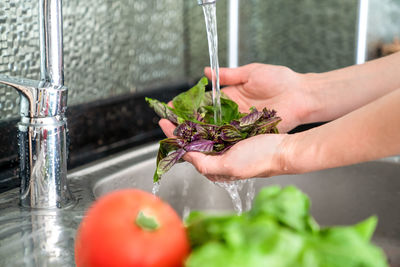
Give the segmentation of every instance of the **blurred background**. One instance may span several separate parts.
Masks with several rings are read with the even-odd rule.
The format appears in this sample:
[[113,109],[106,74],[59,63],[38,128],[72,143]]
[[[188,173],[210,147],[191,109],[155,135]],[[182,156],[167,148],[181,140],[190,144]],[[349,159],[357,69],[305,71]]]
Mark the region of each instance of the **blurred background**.
[[[69,88],[68,101],[68,118],[70,133],[70,154],[69,169],[113,152],[145,142],[158,140],[162,136],[157,125],[158,119],[143,101],[144,96],[152,96],[166,101],[180,91],[185,90],[203,75],[203,67],[209,65],[209,59],[203,11],[194,0],[63,0],[63,8],[65,85]],[[288,0],[284,1],[242,0],[239,6],[239,42],[238,57],[239,65],[255,62],[284,65],[300,72],[322,72],[355,64],[357,56],[369,60],[390,52],[396,45],[400,30],[400,0],[372,0],[368,1],[348,0]],[[37,0],[2,0],[0,4],[0,73],[12,76],[39,79],[40,61]],[[16,123],[19,119],[19,96],[14,89],[0,86],[0,189],[18,186],[17,167]],[[217,0],[217,11],[220,66],[228,66],[229,0]],[[367,8],[363,11],[365,16],[360,16],[359,7],[362,1]],[[359,20],[364,20],[365,29],[360,32]]]

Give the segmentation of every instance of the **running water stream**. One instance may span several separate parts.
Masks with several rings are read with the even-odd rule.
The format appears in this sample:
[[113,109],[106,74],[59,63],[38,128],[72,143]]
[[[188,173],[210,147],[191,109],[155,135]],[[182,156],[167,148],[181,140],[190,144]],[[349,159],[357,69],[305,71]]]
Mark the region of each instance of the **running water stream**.
[[218,38],[217,29],[216,6],[216,2],[208,4],[202,4],[204,14],[207,34],[208,43],[209,51],[211,72],[212,90],[213,101],[214,111],[214,120],[216,124],[220,124],[222,114],[221,112],[220,95],[219,67],[218,54]]
[[[216,14],[216,2],[212,3],[202,4],[205,20],[208,43],[210,60],[211,73],[212,89],[214,112],[214,120],[216,124],[220,123],[222,114],[220,100],[220,85],[219,72],[218,49],[217,19]],[[243,187],[245,181],[223,181],[214,183],[227,191],[232,200],[235,211],[239,214],[241,214],[243,210],[243,205],[240,197],[239,192]],[[254,181],[248,182],[248,191],[246,194],[245,210],[249,210],[251,207],[251,203],[254,196]]]

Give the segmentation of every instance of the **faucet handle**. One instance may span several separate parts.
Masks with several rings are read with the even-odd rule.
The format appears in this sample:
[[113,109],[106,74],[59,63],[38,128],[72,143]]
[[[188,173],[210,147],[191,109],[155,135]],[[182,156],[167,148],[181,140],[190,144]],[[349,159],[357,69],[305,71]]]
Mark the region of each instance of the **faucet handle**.
[[21,116],[33,118],[41,118],[59,116],[64,116],[67,106],[67,87],[61,85],[57,85],[47,82],[6,76],[0,74],[0,83],[7,85],[16,89],[21,95]]

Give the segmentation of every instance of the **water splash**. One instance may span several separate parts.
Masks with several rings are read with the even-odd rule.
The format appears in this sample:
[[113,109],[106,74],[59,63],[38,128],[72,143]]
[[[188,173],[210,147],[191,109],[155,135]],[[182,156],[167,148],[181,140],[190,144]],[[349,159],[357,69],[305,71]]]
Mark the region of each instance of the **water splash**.
[[[182,199],[187,197],[190,184],[189,186],[189,181],[186,179],[183,180],[182,198]],[[185,205],[182,212],[182,219],[184,220],[189,216],[191,209],[189,205]]]
[[[253,200],[255,195],[255,179],[248,179],[246,180],[227,181],[213,182],[218,186],[226,190],[230,197],[232,201],[235,212],[239,215],[244,211],[248,211],[251,209]],[[240,193],[245,187],[244,201],[242,199]],[[245,204],[245,207],[243,209],[243,201]]]
[[216,3],[208,4],[202,6],[205,19],[207,34],[209,51],[211,72],[212,90],[213,101],[214,111],[214,120],[217,124],[222,121],[221,117],[222,115],[221,111],[220,94],[219,68],[218,55],[218,39],[217,28],[216,7]]
[[255,189],[255,180],[253,179],[248,179],[247,181],[246,179],[247,187],[247,191],[245,197],[245,211],[249,211],[251,209],[253,200],[254,199],[256,190]]
[[223,182],[215,182],[216,185],[226,190],[231,198],[232,199],[233,207],[236,213],[239,215],[243,212],[243,208],[242,201],[240,197],[239,192],[242,188],[243,186],[243,181],[225,181]]
[[152,193],[153,195],[158,196],[158,195],[160,188],[160,182],[155,182],[154,184],[153,182]]
[[191,211],[190,207],[186,205],[185,205],[182,212],[182,217],[183,221],[185,221],[189,215]]

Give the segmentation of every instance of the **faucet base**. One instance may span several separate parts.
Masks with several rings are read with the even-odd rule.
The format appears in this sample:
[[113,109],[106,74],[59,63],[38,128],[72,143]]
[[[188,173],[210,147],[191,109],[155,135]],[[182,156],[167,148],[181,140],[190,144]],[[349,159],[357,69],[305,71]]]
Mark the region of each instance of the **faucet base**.
[[66,118],[57,117],[37,118],[30,118],[22,117],[21,121],[18,125],[19,132],[18,137],[20,160],[21,194],[20,200],[23,207],[38,208],[63,208],[72,205],[74,201],[67,184],[67,170],[66,166],[67,156],[67,129]]

